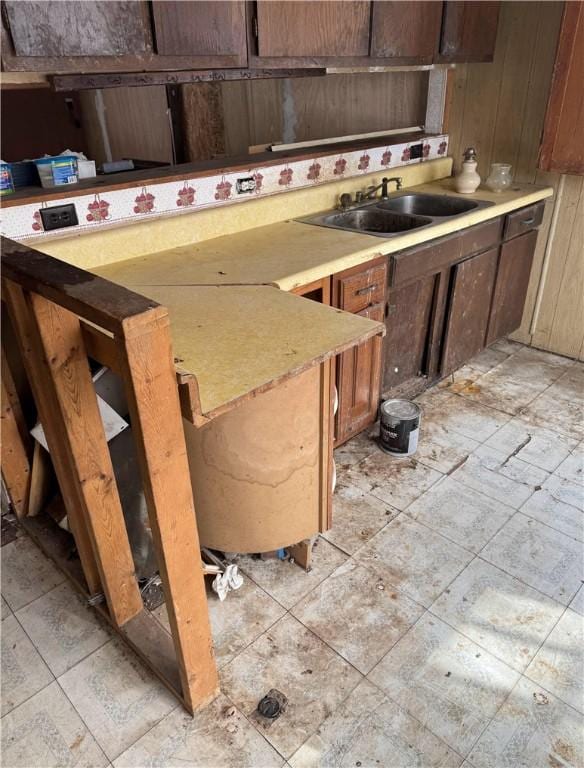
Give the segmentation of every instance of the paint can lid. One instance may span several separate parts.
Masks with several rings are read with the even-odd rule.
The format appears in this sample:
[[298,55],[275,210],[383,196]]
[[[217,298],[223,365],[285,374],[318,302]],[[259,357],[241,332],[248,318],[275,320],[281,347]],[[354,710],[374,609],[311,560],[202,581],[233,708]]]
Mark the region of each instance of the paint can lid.
[[383,402],[380,407],[381,413],[384,415],[404,420],[416,418],[420,413],[420,407],[415,403],[406,400],[396,399],[391,399]]

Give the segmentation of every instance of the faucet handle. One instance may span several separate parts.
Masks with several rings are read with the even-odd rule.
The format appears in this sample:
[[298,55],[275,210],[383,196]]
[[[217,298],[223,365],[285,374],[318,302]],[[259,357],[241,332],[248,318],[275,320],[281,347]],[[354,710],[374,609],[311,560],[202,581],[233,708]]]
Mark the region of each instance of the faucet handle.
[[353,201],[350,193],[344,193],[340,195],[339,202],[339,206],[342,210],[346,210],[351,206]]

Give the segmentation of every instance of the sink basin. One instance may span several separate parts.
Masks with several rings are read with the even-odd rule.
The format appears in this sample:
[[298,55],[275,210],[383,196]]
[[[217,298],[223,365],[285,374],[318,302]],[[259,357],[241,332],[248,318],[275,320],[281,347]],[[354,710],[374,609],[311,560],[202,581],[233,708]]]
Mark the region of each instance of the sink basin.
[[394,197],[379,203],[375,207],[380,210],[397,212],[405,214],[434,217],[446,217],[459,215],[478,208],[480,203],[476,201],[460,199],[452,196],[424,194],[405,194],[398,197]]
[[470,211],[493,205],[492,201],[467,200],[444,194],[406,193],[391,196],[385,200],[368,201],[347,210],[324,212],[315,216],[304,217],[296,220],[303,223],[355,232],[359,232],[379,237],[390,238],[412,230],[440,225],[448,217],[462,216]]
[[366,208],[330,214],[322,217],[321,225],[384,236],[403,232],[430,224],[432,220],[425,217],[406,215],[386,210],[380,210],[373,208]]

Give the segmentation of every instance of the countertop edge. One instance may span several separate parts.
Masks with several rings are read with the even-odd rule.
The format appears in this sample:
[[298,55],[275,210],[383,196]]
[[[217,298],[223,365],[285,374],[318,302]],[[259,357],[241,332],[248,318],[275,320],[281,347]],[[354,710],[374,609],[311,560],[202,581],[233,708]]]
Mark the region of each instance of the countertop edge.
[[[370,236],[375,243],[365,249],[361,249],[349,255],[345,254],[336,259],[320,264],[311,269],[296,273],[274,280],[272,284],[282,290],[289,291],[365,262],[376,256],[386,256],[446,236],[462,229],[476,225],[553,196],[554,190],[550,187],[542,187],[511,201],[500,203],[457,217],[456,221],[446,221],[432,228],[432,237],[428,237],[428,229],[408,233],[404,236],[386,239]],[[296,221],[289,221],[289,225],[315,226]]]

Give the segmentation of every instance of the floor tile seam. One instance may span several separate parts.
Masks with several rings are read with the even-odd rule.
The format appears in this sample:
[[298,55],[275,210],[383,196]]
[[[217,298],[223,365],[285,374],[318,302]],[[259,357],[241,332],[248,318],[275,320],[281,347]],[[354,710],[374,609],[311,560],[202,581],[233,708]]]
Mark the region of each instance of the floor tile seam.
[[[549,425],[541,428],[547,429],[555,433],[560,438],[576,440],[580,443],[584,438],[584,433],[580,436],[575,437],[573,433],[569,434],[567,431],[563,431],[553,426]],[[523,413],[520,410],[514,417],[526,424],[533,426],[541,426],[528,420],[530,418],[528,414]],[[573,402],[568,400],[567,400],[564,402]]]
[[0,717],[0,722],[18,710],[22,706],[28,702],[36,696],[44,691],[49,687],[55,683],[59,681],[53,676],[51,681],[50,681],[32,694],[28,696],[16,705],[3,714],[1,718]]
[[[52,685],[57,685],[59,690],[63,695],[75,713],[87,730],[93,739],[97,747],[109,764],[112,762],[106,754],[93,732],[77,708],[73,703],[60,683],[58,678],[54,678],[50,683],[32,696],[25,700],[28,701],[44,691]],[[27,702],[24,701],[10,712],[13,712]],[[2,719],[7,716],[5,714]]]
[[[520,515],[528,521],[531,521],[557,533],[561,537],[568,539],[573,542],[582,543],[578,540],[538,520],[532,517],[521,509],[516,509],[513,514],[499,530],[497,533],[516,515]],[[490,542],[489,540],[481,549],[477,554],[479,557],[485,548]]]
[[[416,498],[420,498],[433,487],[443,480],[447,475],[432,468],[422,462],[423,461],[416,460],[417,464],[422,464],[424,468],[437,473],[441,476],[434,481]],[[380,496],[376,495],[375,490],[367,491],[366,492],[375,497],[379,501],[392,507],[402,513],[415,499],[405,505],[404,509],[399,509],[395,506],[395,502],[390,502]]]
[[[372,685],[385,697],[399,709],[403,713],[418,723],[420,727],[429,732],[452,752],[464,761],[465,757],[459,750],[451,745],[441,736],[432,730],[431,726],[425,723],[416,715],[412,712],[377,683],[366,675],[365,679]],[[390,766],[387,768],[399,768],[398,766],[394,767]]]
[[[568,606],[568,605],[561,602],[555,598],[545,593],[540,589],[529,584],[519,577],[507,571],[499,565],[492,562],[482,555],[482,549],[481,552],[477,553],[477,558],[481,560],[484,563],[499,570],[507,576],[517,581],[524,586],[536,592],[543,597],[551,601],[565,610]],[[576,593],[570,597],[570,601],[572,600]]]
[[[354,554],[351,558],[355,558],[355,555],[375,538],[379,533],[396,520],[401,515],[405,515],[409,520],[414,522],[425,528],[432,534],[436,534],[442,538],[448,543],[453,544],[462,549],[472,557],[443,589],[447,589],[462,572],[476,557],[478,554],[464,547],[448,537],[432,528],[424,522],[415,519],[403,511],[379,531]],[[424,609],[428,611],[428,606],[423,605],[419,600],[413,597],[401,586],[397,585],[390,581],[388,581],[392,588],[406,597]],[[355,559],[355,562],[362,567],[372,570],[367,564]]]
[[[348,560],[354,559],[356,554],[362,550],[366,546],[379,534],[384,530],[395,520],[402,514],[402,511],[393,508],[397,514],[385,523],[368,539],[360,543],[356,550],[352,553],[349,553],[337,544],[329,541],[322,533],[321,536],[330,544],[336,547],[341,552],[346,555]],[[377,502],[381,500],[376,498]]]
[[[446,478],[451,478],[465,487],[465,488],[470,490],[489,501],[494,501],[503,506],[514,511],[514,513],[518,509],[507,503],[493,497],[487,493],[478,489],[468,485],[454,475],[457,470],[464,466],[472,454],[471,452],[467,458],[457,465],[455,469],[450,473],[445,473],[443,477],[438,480],[417,498],[408,503],[402,512],[407,512],[412,505],[420,500],[427,493],[433,489],[438,487]],[[491,469],[496,474],[500,474]]]
[[[274,750],[282,759],[286,764],[289,759],[282,754],[278,748],[271,743],[255,722],[248,717],[244,711],[235,702],[231,696],[230,696],[221,688],[219,695],[224,696],[227,700],[254,730],[270,748]],[[197,713],[193,716],[196,717]]]
[[431,616],[439,620],[448,626],[450,629],[459,634],[467,640],[477,646],[485,653],[489,655],[504,665],[513,672],[519,675],[523,675],[523,671],[511,664],[508,660],[497,654],[494,650],[487,648],[478,640],[470,636],[460,628],[453,625],[448,619],[436,612],[433,608],[438,599],[442,596],[440,595],[432,605],[427,609]]
[[[80,719],[87,729],[106,758],[110,766],[123,754],[154,728],[163,720],[174,712],[183,705],[171,694],[175,702],[173,707],[161,717],[141,735],[126,746],[121,749],[116,755],[110,758],[105,751],[100,742],[96,734],[92,729],[74,703],[61,683],[61,677],[56,680],[63,694],[69,702]],[[148,674],[153,680],[158,681],[158,678],[146,668]],[[139,663],[143,665],[142,661],[138,659]]]
[[[451,624],[448,620],[432,610],[433,607],[443,594],[452,584],[456,580],[457,576],[443,591],[430,606],[427,611],[471,642],[480,647],[487,653],[497,659],[510,669],[515,672],[523,676],[525,671],[564,615],[569,607],[562,604],[537,590],[534,590],[561,608],[562,610],[558,617],[537,647],[533,655],[522,671],[512,666],[507,660],[502,658],[492,651],[483,646],[480,642],[470,637],[460,629]],[[475,560],[479,560],[500,571],[510,578],[515,580],[522,584],[523,582],[497,566],[476,555],[470,563],[462,570],[466,570]],[[526,585],[531,589],[536,589],[528,585]]]
[[[31,600],[23,604],[16,609],[13,608],[5,593],[0,590],[0,593],[8,605],[14,615],[19,611],[30,606],[34,602],[49,593],[55,588],[62,586],[63,583],[71,583],[67,577],[63,575],[63,580],[50,589],[38,595]],[[29,540],[38,548],[39,552],[43,552],[36,544],[32,539]]]
[[523,673],[520,673],[513,669],[513,670],[518,676],[516,681],[512,686],[508,693],[504,698],[500,705],[497,707],[495,712],[487,724],[482,730],[479,735],[474,741],[465,758],[470,755],[501,710],[509,700],[518,686],[524,678]]
[[[353,692],[367,677],[357,669],[352,663],[348,661],[325,641],[317,635],[314,631],[307,627],[294,616],[289,614],[296,620],[312,635],[321,643],[327,647],[331,652],[343,662],[349,665],[358,674],[360,678],[343,699],[337,703],[336,708],[341,707]],[[310,733],[298,748],[287,757],[264,736],[265,739],[270,745],[286,762],[290,760],[297,751],[315,734],[318,729],[333,713],[330,715],[326,716]],[[243,710],[233,701],[232,697],[221,689],[221,693],[226,696],[244,717],[255,729],[259,733],[263,736],[258,727]],[[256,711],[255,708],[252,713]]]
[[13,612],[13,616],[22,631],[31,644],[33,648],[40,658],[44,666],[46,667],[54,681],[58,679],[57,675],[53,671],[47,662],[32,638],[29,634],[17,615]]
[[[461,477],[452,477],[466,487],[479,493],[485,496],[491,500],[517,511],[519,509],[501,500],[486,492],[478,490],[467,482],[465,482],[464,475],[459,476]],[[504,479],[510,480],[518,485],[525,485],[525,487],[530,487],[523,483],[520,483],[507,476],[503,475],[495,470],[486,469],[495,475],[499,475]],[[535,492],[535,486],[534,488],[528,497],[521,503],[522,505],[532,498]]]
[[[555,532],[567,537],[580,544],[584,544],[584,538],[580,539],[575,536],[566,533],[558,528],[556,528],[552,525],[534,516],[524,509],[525,504],[533,498],[533,494],[520,508],[515,511],[520,513],[524,516],[534,521]],[[583,517],[583,529],[584,527],[584,513],[576,507],[568,504],[569,507],[581,513]],[[561,500],[556,499],[556,501],[560,501],[562,504]]]
[[[115,638],[109,626],[101,623],[101,616],[92,610],[92,615],[98,617],[100,624],[100,628],[106,631],[109,636],[98,646],[86,654],[71,666],[58,674],[54,672],[32,635],[29,633],[17,614],[18,612],[13,614],[18,621],[21,627],[35,649],[56,680],[57,680],[69,671],[73,669],[88,658],[94,653],[102,648],[108,643]],[[46,593],[42,595],[36,600],[40,600],[50,593]],[[19,611],[23,610],[32,604],[31,602],[28,606],[24,606]]]
[[[425,521],[419,520],[411,515],[406,508],[401,514],[405,515],[410,520],[422,526],[432,533],[436,534],[442,538],[447,542],[455,545],[474,557],[478,554],[467,547],[462,545],[440,530],[431,526],[430,524]],[[409,508],[412,505],[408,505]]]
[[[532,684],[542,688],[565,705],[569,707],[580,716],[584,716],[584,703],[582,709],[580,710],[572,704],[568,702],[559,694],[555,692],[549,690],[538,681],[529,675],[526,667],[526,671],[521,675]],[[527,666],[531,666],[533,661]]]

